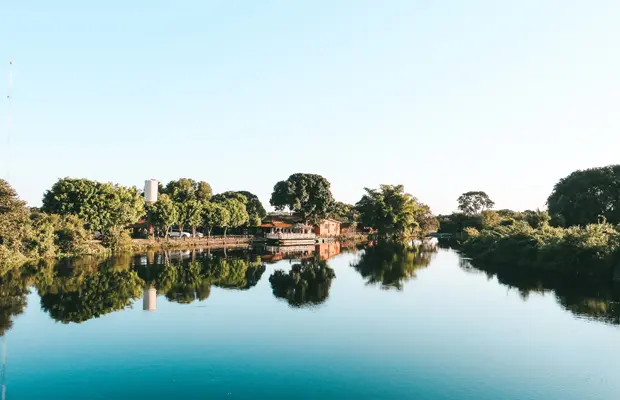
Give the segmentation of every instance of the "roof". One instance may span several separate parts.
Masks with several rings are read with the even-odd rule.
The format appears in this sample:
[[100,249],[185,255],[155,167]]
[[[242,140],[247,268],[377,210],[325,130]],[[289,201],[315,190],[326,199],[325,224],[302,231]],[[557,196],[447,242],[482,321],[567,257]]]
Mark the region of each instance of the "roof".
[[273,220],[274,221],[266,222],[260,225],[261,228],[287,228],[292,226],[292,225],[281,221]]

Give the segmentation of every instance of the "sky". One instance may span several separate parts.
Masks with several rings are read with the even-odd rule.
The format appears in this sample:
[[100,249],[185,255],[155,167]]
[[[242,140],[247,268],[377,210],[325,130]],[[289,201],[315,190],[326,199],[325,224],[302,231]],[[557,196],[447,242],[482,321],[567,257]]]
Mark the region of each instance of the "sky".
[[186,177],[209,182],[215,191],[246,190],[256,193],[266,206],[275,183],[296,172],[317,173],[329,179],[335,199],[354,204],[368,187],[398,183],[437,213],[453,212],[461,192],[484,189],[500,208],[523,209],[543,207],[556,181],[575,170],[620,162],[620,4],[617,0],[429,1],[399,0],[269,0],[255,1],[147,0],[91,2],[62,0],[0,1],[0,73],[5,77],[0,88],[8,93],[9,60],[14,60],[11,96],[11,130],[7,111],[0,114],[0,176],[8,180],[30,205],[40,205],[43,193],[62,177],[87,178],[143,188],[145,179],[171,180]]

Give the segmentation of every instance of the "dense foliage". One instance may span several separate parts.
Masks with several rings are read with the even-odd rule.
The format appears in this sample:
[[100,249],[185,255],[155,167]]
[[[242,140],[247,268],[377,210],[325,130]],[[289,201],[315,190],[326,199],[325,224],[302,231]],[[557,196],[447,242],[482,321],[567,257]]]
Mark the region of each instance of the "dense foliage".
[[517,221],[511,225],[501,225],[480,231],[473,228],[467,228],[468,239],[463,243],[463,252],[477,263],[492,268],[506,265],[526,270],[537,270],[552,273],[611,279],[615,268],[620,265],[620,232],[615,226],[608,224],[591,224],[584,227],[559,228],[546,225],[537,230],[525,221]]
[[137,222],[144,213],[144,200],[137,188],[130,188],[108,183],[104,183],[83,179],[62,178],[57,182],[45,193],[41,210],[46,213],[63,215],[76,215],[84,222],[87,229],[91,231],[100,231],[104,234],[113,228],[124,228],[129,225]]
[[359,212],[354,205],[349,204],[341,202],[334,202],[334,203],[330,212],[329,217],[335,220],[339,221],[343,223],[353,223],[358,222],[360,217]]
[[614,224],[620,223],[620,165],[611,165],[609,166],[575,171],[557,183],[547,201],[549,211],[557,224],[562,226],[585,225],[600,222],[603,218],[608,222]]
[[330,184],[324,177],[314,174],[297,173],[292,175],[286,180],[276,183],[270,200],[270,204],[280,211],[288,208],[290,211],[297,212],[305,222],[315,224],[328,217],[334,201],[330,188]]
[[257,196],[247,191],[227,191],[213,196],[213,201],[217,203],[222,203],[227,199],[237,200],[244,204],[248,215],[248,220],[246,225],[251,226],[259,226],[267,214],[266,211]]
[[404,186],[381,185],[379,189],[365,189],[366,193],[356,205],[359,215],[360,222],[365,226],[378,230],[382,235],[403,238],[417,236],[423,236],[438,229],[438,221],[432,214],[428,206],[420,202],[414,197],[404,192]]
[[474,214],[456,213],[448,215],[438,215],[439,227],[438,233],[463,233],[468,228],[473,228],[480,230],[494,227],[499,225],[508,226],[520,221],[525,222],[533,228],[537,229],[548,225],[551,219],[549,215],[546,211],[536,210],[528,210],[520,212],[509,210],[485,210],[478,214]]

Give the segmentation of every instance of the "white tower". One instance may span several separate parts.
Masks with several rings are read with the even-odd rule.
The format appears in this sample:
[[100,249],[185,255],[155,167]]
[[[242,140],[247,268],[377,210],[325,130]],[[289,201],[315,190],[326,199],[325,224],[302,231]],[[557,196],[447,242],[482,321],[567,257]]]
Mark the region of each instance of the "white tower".
[[151,288],[144,288],[143,297],[143,310],[146,311],[152,311],[152,312],[156,311],[157,305],[157,292],[155,288],[153,287],[149,287]]
[[154,179],[150,179],[150,180],[145,181],[145,187],[144,191],[145,195],[145,201],[148,203],[154,203],[157,201],[158,197],[158,181]]

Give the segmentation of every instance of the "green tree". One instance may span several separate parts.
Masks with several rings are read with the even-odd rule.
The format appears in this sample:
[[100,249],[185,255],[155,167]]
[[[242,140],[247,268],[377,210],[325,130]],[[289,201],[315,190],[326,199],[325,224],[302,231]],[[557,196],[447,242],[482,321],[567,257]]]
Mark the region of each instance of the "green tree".
[[471,191],[462,194],[457,200],[459,205],[458,209],[462,212],[469,215],[476,214],[483,210],[493,208],[495,204],[484,191]]
[[242,226],[247,223],[249,218],[245,205],[240,200],[229,199],[220,204],[228,211],[229,217],[229,224],[225,226],[221,226],[224,228],[224,236],[226,236],[227,228],[229,227],[234,228]]
[[257,226],[261,224],[262,220],[267,215],[266,211],[257,196],[250,192],[246,191],[227,191],[213,196],[213,201],[220,203],[228,199],[235,199],[244,203],[249,217],[248,222],[248,226]]
[[197,181],[187,178],[179,178],[181,179],[170,181],[164,188],[160,188],[160,192],[168,195],[175,202],[179,203],[191,200],[195,200],[202,202],[210,200],[212,193],[211,187],[207,182],[201,181]]
[[270,200],[270,204],[280,211],[286,208],[294,212],[299,213],[302,219],[307,223],[311,223],[315,224],[328,217],[334,201],[330,188],[330,184],[324,177],[314,174],[308,174],[298,173],[290,176],[287,180],[278,182],[275,186]]
[[360,214],[360,222],[364,225],[378,230],[383,235],[387,236],[408,237],[430,233],[438,228],[438,222],[432,215],[428,207],[409,194],[405,193],[403,185],[381,185],[379,189],[373,189],[365,188],[366,193],[358,203],[356,207]]
[[482,225],[484,228],[497,226],[501,223],[502,219],[498,212],[491,210],[484,210],[481,214]]
[[25,243],[30,234],[30,228],[29,211],[25,203],[19,199],[15,190],[9,185],[7,181],[0,179],[0,265],[3,259],[8,261],[10,252],[20,256],[23,252]]
[[178,223],[179,216],[178,214],[178,210],[174,203],[167,194],[160,194],[156,203],[147,206],[149,221],[163,232],[165,238],[167,237],[171,227]]
[[539,210],[534,211],[530,210],[527,210],[522,213],[524,219],[529,225],[535,229],[540,229],[544,227],[549,225],[551,218],[548,212]]
[[43,200],[43,206],[41,210],[46,213],[64,215],[75,215],[85,222],[86,228],[92,231],[100,231],[104,234],[112,228],[123,228],[138,221],[144,213],[144,200],[137,188],[131,188],[110,184],[81,179],[63,178],[54,184],[52,188],[45,193]]
[[597,223],[604,217],[607,222],[614,224],[620,223],[620,165],[612,165],[603,167],[576,171],[561,179],[555,186],[547,201],[549,213],[556,221],[561,221],[567,226],[579,225],[583,226],[593,223]]
[[202,215],[202,224],[207,232],[210,238],[212,230],[215,227],[228,227],[230,223],[230,214],[228,210],[221,204],[212,202],[207,202],[203,204]]
[[343,223],[353,223],[359,221],[359,213],[354,205],[349,204],[341,202],[334,202],[332,208],[330,212],[329,217]]
[[32,213],[32,233],[28,242],[28,254],[36,257],[45,258],[82,255],[92,253],[95,246],[90,244],[91,235],[86,230],[84,226],[84,222],[74,215],[60,216],[61,215],[40,213]]
[[196,227],[200,225],[202,221],[202,210],[204,203],[197,200],[189,200],[179,203],[174,203],[177,209],[178,217],[178,221],[179,231],[183,232],[185,226],[191,226],[193,236],[197,235],[196,234]]

